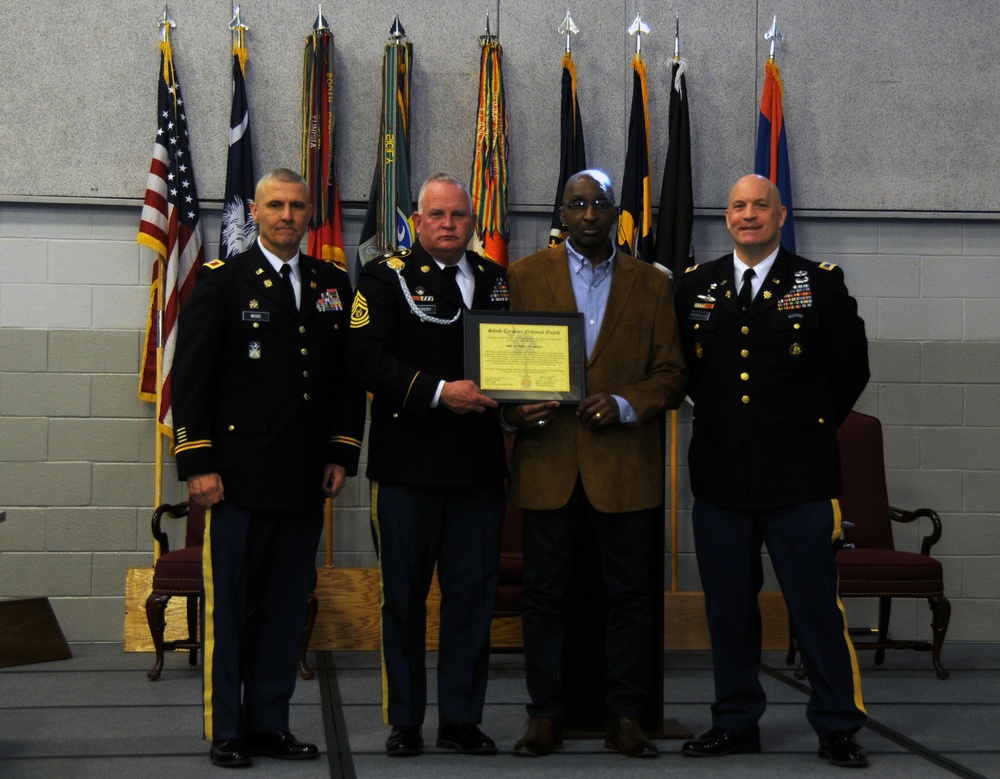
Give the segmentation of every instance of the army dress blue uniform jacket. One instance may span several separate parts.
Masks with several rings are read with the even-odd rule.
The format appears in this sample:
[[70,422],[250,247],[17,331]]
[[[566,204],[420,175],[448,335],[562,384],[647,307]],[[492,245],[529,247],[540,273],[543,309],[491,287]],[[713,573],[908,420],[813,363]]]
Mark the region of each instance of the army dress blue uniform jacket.
[[[483,486],[502,480],[507,468],[500,426],[494,412],[457,414],[440,405],[432,410],[431,403],[440,381],[454,381],[464,379],[464,338],[462,317],[447,325],[424,321],[413,312],[400,283],[401,276],[416,307],[435,319],[450,320],[460,309],[463,303],[435,261],[418,242],[413,248],[369,262],[360,272],[352,315],[349,353],[359,382],[372,393],[367,475],[371,480],[430,486]],[[466,256],[475,276],[474,309],[505,310],[508,297],[505,268],[470,251]]]
[[842,270],[833,264],[813,262],[781,249],[745,316],[741,313],[734,284],[733,253],[712,262],[690,268],[683,276],[676,303],[686,363],[691,374],[687,392],[694,402],[689,460],[692,491],[696,498],[718,506],[739,509],[768,508],[839,497],[842,487],[836,431],[864,389],[869,376],[865,328],[854,299],[848,294]]
[[200,269],[194,289],[181,313],[172,377],[175,448],[179,479],[211,471],[221,474],[227,502],[240,507],[289,510],[313,509],[323,500],[322,481],[326,463],[338,463],[351,475],[356,475],[365,420],[365,393],[349,376],[345,352],[352,292],[347,274],[331,264],[300,254],[301,300],[298,312],[286,301],[281,280],[256,243],[248,251],[229,260],[208,263]]

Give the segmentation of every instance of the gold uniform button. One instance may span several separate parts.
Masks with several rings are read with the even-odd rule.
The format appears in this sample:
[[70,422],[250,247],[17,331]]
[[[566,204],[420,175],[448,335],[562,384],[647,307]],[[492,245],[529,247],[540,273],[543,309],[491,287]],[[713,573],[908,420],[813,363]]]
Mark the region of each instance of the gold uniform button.
[[398,413],[393,412],[392,417],[393,419],[397,419],[398,417]]
[[306,330],[305,326],[301,326],[300,324],[299,330],[300,334],[304,334],[306,331]]
[[750,400],[749,396],[748,395],[744,395],[741,399],[743,404],[749,404]]
[[746,358],[748,358],[749,354],[749,350],[743,349],[740,353],[741,357]]
[[307,371],[303,371],[302,376],[303,374],[303,378],[308,378],[309,376],[309,372]]
[[695,324],[693,329],[697,330],[700,329],[700,324]]
[[819,418],[819,424],[825,424],[825,419],[823,418]]
[[307,356],[308,354],[308,349],[306,348],[302,348],[300,351],[300,352],[303,356]]
[[252,326],[253,326],[254,329],[258,329],[260,325],[256,322],[254,322]]
[[795,330],[801,329],[801,324],[797,323],[796,322],[793,326],[793,329],[797,329]]
[[749,329],[748,327],[744,325],[741,329],[741,333],[745,335],[749,333]]
[[233,425],[229,425],[228,428],[229,431],[232,432],[235,430],[235,426]]
[[334,327],[335,330],[339,329],[339,324],[335,324]]
[[749,374],[745,372],[741,373],[740,377],[742,381],[748,381],[749,379]]
[[309,393],[304,393],[303,395],[303,399],[307,401],[310,399]]

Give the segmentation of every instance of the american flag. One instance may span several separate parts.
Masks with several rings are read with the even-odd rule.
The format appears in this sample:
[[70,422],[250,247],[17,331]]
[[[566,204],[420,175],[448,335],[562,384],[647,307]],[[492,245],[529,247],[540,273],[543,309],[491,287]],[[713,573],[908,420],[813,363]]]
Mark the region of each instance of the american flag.
[[[158,420],[161,431],[168,435],[173,433],[170,384],[172,361],[176,339],[178,313],[194,286],[196,274],[204,259],[199,205],[192,164],[185,110],[173,63],[171,46],[168,40],[161,43],[161,69],[158,94],[158,125],[137,242],[154,250],[163,261],[154,263],[149,317],[140,372],[139,398],[155,403],[159,397]],[[158,340],[158,319],[157,290],[161,282],[161,266],[166,266],[162,284],[162,334]],[[157,348],[162,344],[162,363],[157,387]]]

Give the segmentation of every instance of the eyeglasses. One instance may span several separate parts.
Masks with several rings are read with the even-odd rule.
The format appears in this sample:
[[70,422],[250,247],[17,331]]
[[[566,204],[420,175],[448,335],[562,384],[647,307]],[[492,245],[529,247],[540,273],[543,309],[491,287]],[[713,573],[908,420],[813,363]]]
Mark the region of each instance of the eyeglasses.
[[563,207],[574,213],[584,213],[592,206],[598,213],[607,213],[615,208],[614,204],[606,199],[599,199],[590,201],[579,199],[563,204]]

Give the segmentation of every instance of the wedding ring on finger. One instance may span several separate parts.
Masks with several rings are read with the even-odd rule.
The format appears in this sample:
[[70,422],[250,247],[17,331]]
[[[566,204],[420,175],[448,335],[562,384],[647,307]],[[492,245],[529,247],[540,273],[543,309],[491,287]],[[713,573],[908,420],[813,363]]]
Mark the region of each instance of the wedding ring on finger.
[[601,414],[602,413],[598,412],[595,414],[595,418],[599,420],[601,419]]
[[540,419],[538,422],[538,427],[544,427],[545,425],[546,424],[544,419]]

